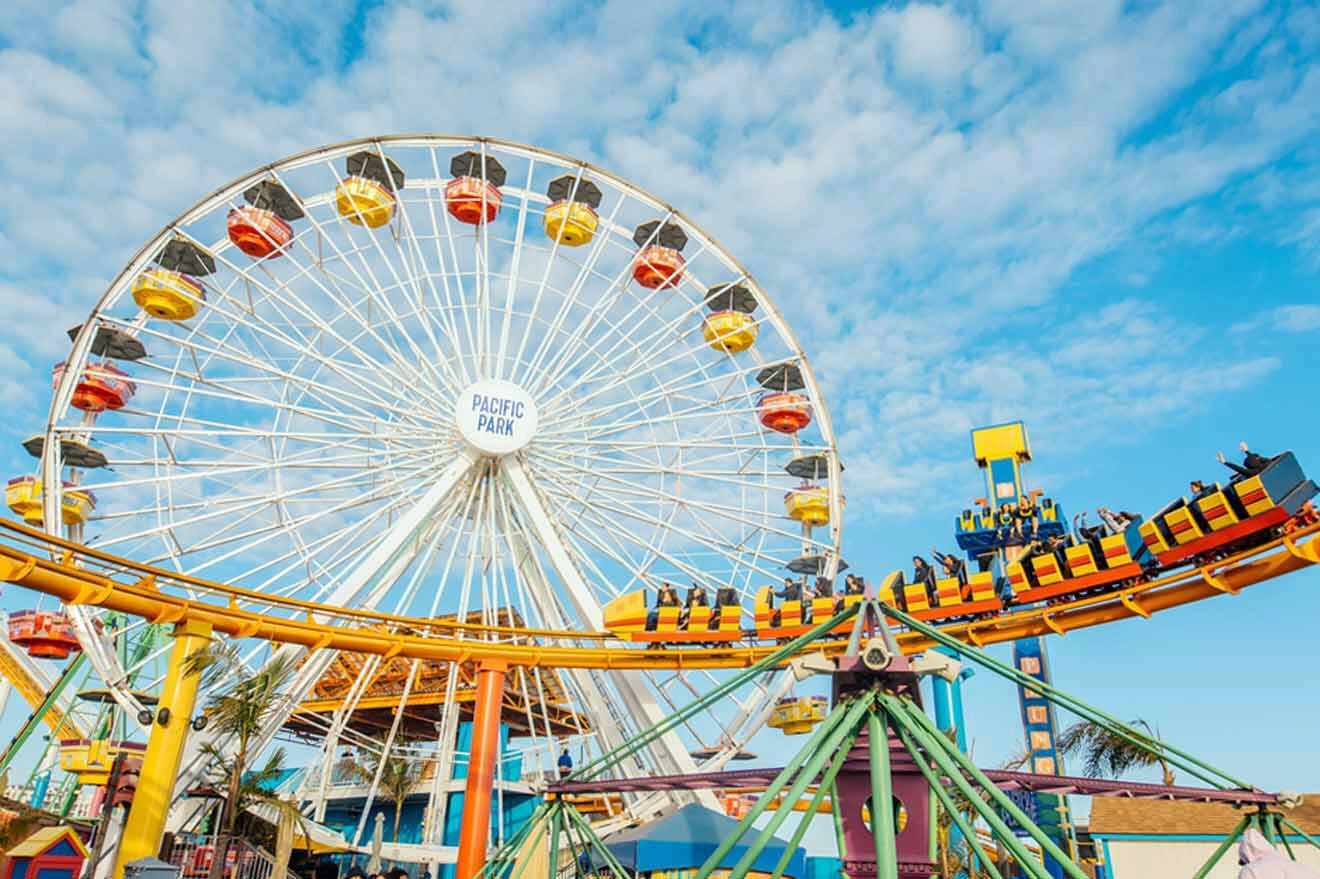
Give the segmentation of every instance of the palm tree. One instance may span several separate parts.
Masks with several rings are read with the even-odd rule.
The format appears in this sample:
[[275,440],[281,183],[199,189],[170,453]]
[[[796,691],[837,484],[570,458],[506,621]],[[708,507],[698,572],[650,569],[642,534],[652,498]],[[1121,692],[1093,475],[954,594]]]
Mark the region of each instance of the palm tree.
[[1174,785],[1176,776],[1166,758],[1156,729],[1143,719],[1136,719],[1128,725],[1143,730],[1135,738],[1124,736],[1091,721],[1080,721],[1068,727],[1059,737],[1056,744],[1059,751],[1066,755],[1080,755],[1084,762],[1084,771],[1090,776],[1118,778],[1130,770],[1158,766],[1162,769],[1163,784]]
[[222,810],[223,839],[217,847],[212,867],[212,879],[218,879],[223,869],[229,839],[234,836],[246,805],[264,801],[278,810],[278,798],[266,796],[262,783],[268,783],[283,770],[283,751],[278,749],[262,768],[249,772],[254,742],[264,723],[277,706],[284,686],[292,677],[298,667],[293,656],[277,655],[256,672],[250,672],[242,663],[233,643],[213,642],[187,658],[187,671],[204,675],[204,681],[215,688],[204,709],[207,724],[216,730],[219,739],[228,739],[235,745],[232,755],[223,753],[209,743],[202,748],[211,758],[226,789]]
[[[381,772],[379,788],[394,806],[393,840],[395,845],[399,844],[401,813],[405,800],[421,778],[421,764],[415,761],[392,755],[386,758]],[[354,763],[353,769],[368,786],[374,781],[375,769]]]

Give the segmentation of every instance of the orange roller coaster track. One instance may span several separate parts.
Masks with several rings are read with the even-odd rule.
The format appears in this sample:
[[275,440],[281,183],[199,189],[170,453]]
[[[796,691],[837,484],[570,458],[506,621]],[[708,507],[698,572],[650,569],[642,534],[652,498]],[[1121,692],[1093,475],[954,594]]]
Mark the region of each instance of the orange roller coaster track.
[[[67,603],[97,606],[161,623],[200,621],[229,636],[326,649],[460,663],[493,660],[530,667],[623,669],[741,668],[752,664],[776,649],[774,644],[749,641],[715,648],[640,649],[605,632],[571,632],[426,619],[329,606],[259,593],[166,571],[43,534],[11,520],[0,520],[0,580],[56,597]],[[1175,606],[1228,594],[1320,562],[1319,523],[1203,567],[1185,568],[1150,581],[1105,594],[1013,610],[995,616],[942,627],[950,635],[980,646],[1039,635],[1059,634],[1135,617],[1146,617]],[[904,651],[915,652],[930,646],[929,640],[912,631],[897,635]],[[844,642],[833,642],[825,650],[842,650]]]

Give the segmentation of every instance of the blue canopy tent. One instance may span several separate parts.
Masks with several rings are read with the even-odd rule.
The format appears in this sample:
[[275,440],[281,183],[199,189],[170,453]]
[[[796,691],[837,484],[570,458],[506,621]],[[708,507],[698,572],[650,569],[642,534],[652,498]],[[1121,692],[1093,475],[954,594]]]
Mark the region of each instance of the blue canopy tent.
[[[606,841],[609,849],[622,865],[637,873],[692,870],[702,865],[722,841],[734,835],[739,822],[725,815],[695,804],[689,804],[663,819],[615,835]],[[762,851],[753,864],[751,870],[771,874],[787,847],[787,843],[775,836]],[[752,830],[729,851],[718,866],[730,870],[749,849],[759,832]],[[805,879],[806,872],[804,849],[798,848],[793,853],[783,874],[792,879]],[[602,860],[597,854],[593,861]]]

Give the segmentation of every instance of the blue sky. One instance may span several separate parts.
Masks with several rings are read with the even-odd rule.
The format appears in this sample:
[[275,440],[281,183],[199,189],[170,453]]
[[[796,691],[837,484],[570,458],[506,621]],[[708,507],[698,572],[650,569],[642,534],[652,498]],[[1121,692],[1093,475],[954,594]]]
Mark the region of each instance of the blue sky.
[[[679,206],[738,254],[795,325],[825,385],[848,469],[848,542],[854,567],[876,573],[951,537],[951,517],[981,490],[966,438],[971,426],[1017,418],[1028,421],[1037,458],[1030,477],[1072,511],[1103,504],[1150,512],[1196,477],[1215,474],[1214,452],[1246,439],[1265,452],[1292,447],[1314,476],[1320,469],[1315,392],[1320,324],[1320,9],[1315,4],[1226,0],[1217,4],[1039,0],[884,5],[745,2],[364,4],[16,2],[0,27],[0,391],[7,408],[0,453],[8,473],[31,467],[17,441],[42,425],[50,367],[105,284],[153,232],[206,192],[256,165],[314,145],[378,132],[435,131],[506,136],[582,157],[627,176]],[[1320,791],[1320,712],[1305,685],[1315,664],[1320,572],[1308,572],[1228,598],[1052,642],[1057,682],[1127,717],[1144,717],[1185,747],[1261,785]],[[969,696],[977,757],[988,765],[1016,749],[1020,740],[1011,693],[978,677]]]

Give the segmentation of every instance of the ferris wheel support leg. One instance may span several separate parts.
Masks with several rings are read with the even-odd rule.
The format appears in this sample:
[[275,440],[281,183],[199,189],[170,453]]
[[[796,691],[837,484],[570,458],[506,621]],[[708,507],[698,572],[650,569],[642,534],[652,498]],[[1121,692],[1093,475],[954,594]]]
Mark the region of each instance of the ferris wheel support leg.
[[[604,629],[603,610],[568,551],[566,543],[557,530],[520,459],[512,455],[501,460],[501,468],[513,489],[541,546],[564,587],[580,619],[597,632]],[[641,673],[622,671],[611,675],[624,702],[643,727],[652,726],[663,721],[665,714],[650,693]],[[670,731],[658,739],[659,755],[669,771],[680,774],[689,774],[696,771],[695,762],[676,735]],[[710,791],[697,791],[696,798],[709,808],[718,808],[718,802]]]
[[118,849],[114,877],[122,879],[125,864],[141,858],[157,856],[176,779],[180,766],[200,683],[199,674],[186,668],[188,657],[208,643],[212,629],[209,623],[189,619],[177,626],[166,676],[145,753],[140,777]]
[[477,669],[477,691],[474,709],[472,742],[466,782],[455,873],[456,879],[471,879],[478,874],[486,860],[491,820],[491,794],[495,781],[495,769],[499,760],[501,712],[507,664],[488,660],[480,663]]

